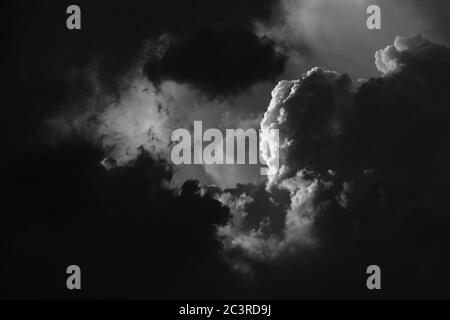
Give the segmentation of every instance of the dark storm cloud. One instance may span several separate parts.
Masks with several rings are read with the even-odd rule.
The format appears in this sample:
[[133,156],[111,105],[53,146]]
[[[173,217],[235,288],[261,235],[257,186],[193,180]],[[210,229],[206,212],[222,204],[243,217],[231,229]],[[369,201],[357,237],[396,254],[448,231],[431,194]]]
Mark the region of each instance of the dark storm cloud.
[[[210,284],[221,286],[223,279],[215,277],[217,273],[227,277],[227,269],[220,256],[220,244],[215,236],[216,226],[224,224],[228,220],[229,210],[207,195],[200,195],[200,188],[195,181],[186,181],[179,194],[164,187],[172,174],[166,163],[155,160],[145,152],[131,165],[106,171],[99,163],[101,152],[89,143],[75,138],[55,146],[17,156],[8,166],[7,175],[2,182],[7,188],[4,205],[10,208],[1,215],[0,238],[3,257],[0,265],[2,284],[1,297],[72,298],[65,288],[65,268],[71,264],[79,264],[85,272],[85,290],[77,297],[91,298],[100,297],[121,298],[142,297],[153,298],[207,297],[208,290],[212,290],[211,294],[218,294]],[[191,286],[199,289],[188,290]]]
[[275,43],[265,37],[258,37],[250,29],[237,25],[219,25],[215,27],[203,27],[184,38],[173,40],[163,52],[160,57],[151,57],[145,68],[145,73],[152,82],[158,84],[165,80],[171,80],[190,85],[212,96],[236,94],[243,90],[247,89],[255,83],[272,80],[283,72],[287,57],[275,47]]
[[437,0],[430,2],[431,1],[426,2],[418,0],[408,1],[409,0],[404,0],[399,4],[404,5],[412,5],[415,11],[428,23],[426,31],[426,36],[433,36],[433,41],[435,37],[437,41],[442,42],[447,45],[450,45],[450,27],[449,23],[450,15],[450,3],[445,0]]
[[82,29],[77,32],[70,32],[65,28],[66,9],[72,2],[64,1],[56,3],[49,1],[32,2],[24,1],[7,1],[2,3],[2,24],[6,41],[5,54],[16,62],[21,61],[20,72],[26,72],[28,67],[48,73],[52,69],[87,65],[95,55],[102,57],[104,70],[108,76],[113,76],[130,63],[145,39],[158,37],[166,32],[178,35],[191,32],[200,26],[224,23],[233,23],[250,27],[254,20],[268,20],[272,6],[277,1],[269,0],[252,0],[243,2],[236,0],[214,2],[203,0],[196,0],[188,2],[175,0],[161,1],[133,1],[112,4],[108,1],[77,1],[82,11]]
[[262,220],[266,219],[270,221],[265,231],[269,234],[280,234],[283,230],[285,218],[285,213],[286,207],[282,206],[290,201],[287,193],[282,191],[270,193],[266,190],[265,185],[261,183],[262,184],[257,184],[237,185],[237,187],[233,189],[225,189],[224,192],[236,197],[245,194],[253,200],[245,205],[244,209],[247,214],[243,226],[246,231],[259,228]]

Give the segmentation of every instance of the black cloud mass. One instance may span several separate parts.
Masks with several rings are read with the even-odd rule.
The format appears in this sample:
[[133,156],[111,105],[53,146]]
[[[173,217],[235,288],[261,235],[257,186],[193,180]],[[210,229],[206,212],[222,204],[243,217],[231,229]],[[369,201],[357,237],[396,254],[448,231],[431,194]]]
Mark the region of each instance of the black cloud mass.
[[[270,84],[283,78],[299,57],[285,47],[283,42],[255,31],[255,23],[270,23],[276,1],[196,1],[146,1],[134,5],[80,2],[85,16],[82,32],[72,35],[58,25],[64,22],[65,3],[43,2],[42,6],[15,1],[3,4],[2,23],[5,40],[2,84],[4,100],[4,155],[2,159],[2,209],[0,215],[0,298],[81,299],[123,298],[132,299],[283,299],[346,298],[363,299],[450,298],[450,199],[447,194],[450,188],[450,48],[419,35],[395,38],[393,44],[376,52],[374,62],[381,75],[358,80],[347,74],[309,65],[295,80],[282,80],[274,88],[266,112],[245,120],[248,114],[226,101],[262,83]],[[279,129],[281,146],[278,159],[267,158],[268,167],[277,159],[281,169],[260,183],[240,184],[228,189],[200,183],[193,168],[179,186],[172,183],[177,171],[167,156],[172,122],[182,123],[196,116],[221,123],[228,119],[222,113],[235,115],[241,124],[257,122],[269,146],[272,142],[267,129]],[[65,269],[75,263],[83,271],[83,291],[67,291]],[[366,290],[366,266],[378,264],[382,271],[382,291]],[[220,117],[205,113],[221,102]],[[108,158],[113,148],[118,159]]]
[[[7,171],[6,185],[9,190],[6,204],[9,212],[1,217],[1,237],[3,252],[1,273],[3,298],[61,297],[66,289],[65,284],[53,281],[54,277],[58,277],[59,269],[65,270],[65,263],[75,260],[89,272],[86,276],[92,283],[81,298],[122,298],[124,291],[129,298],[149,297],[156,298],[207,297],[209,288],[203,288],[206,284],[223,280],[214,278],[214,272],[223,272],[226,268],[219,255],[220,244],[215,235],[215,226],[226,223],[230,211],[207,194],[202,196],[196,181],[186,182],[179,194],[162,186],[172,175],[166,164],[154,160],[146,154],[142,154],[130,167],[107,171],[100,165],[101,153],[89,143],[78,139],[73,140],[16,158]],[[193,283],[198,290],[186,291]],[[27,272],[30,267],[35,271]]]

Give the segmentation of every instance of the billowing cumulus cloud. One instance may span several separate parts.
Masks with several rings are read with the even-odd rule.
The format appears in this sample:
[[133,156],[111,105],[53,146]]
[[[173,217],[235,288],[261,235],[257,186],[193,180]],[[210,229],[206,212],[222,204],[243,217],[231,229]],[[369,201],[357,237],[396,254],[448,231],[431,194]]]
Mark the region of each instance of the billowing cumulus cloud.
[[[280,235],[265,231],[271,220],[260,216],[260,228],[242,230],[242,220],[236,223],[232,220],[218,232],[224,238],[225,252],[234,266],[245,273],[260,270],[262,260],[274,265],[281,259],[309,259],[313,251],[339,250],[354,243],[381,256],[391,268],[397,268],[399,260],[388,259],[383,247],[388,246],[408,262],[417,258],[406,249],[418,240],[422,246],[434,251],[443,250],[448,243],[444,242],[432,249],[433,241],[443,236],[438,225],[449,220],[444,210],[449,203],[443,192],[448,188],[450,142],[445,123],[450,120],[450,99],[445,92],[449,85],[450,63],[450,48],[432,43],[420,36],[396,37],[393,45],[376,53],[376,63],[383,76],[365,81],[354,82],[348,75],[314,68],[297,80],[280,82],[272,93],[272,100],[261,124],[262,129],[277,128],[280,132],[280,170],[269,177],[266,196],[283,212],[284,225]],[[231,214],[245,219],[250,216],[241,198],[237,197],[231,206]],[[428,228],[420,239],[411,238],[410,232],[420,227],[420,221],[426,222]],[[279,193],[288,192],[288,198],[280,201]],[[450,258],[445,254],[446,266]]]
[[[261,124],[263,134],[263,141],[267,141],[271,150],[277,147],[270,135],[270,130],[274,129],[279,130],[279,139],[280,143],[279,154],[280,168],[273,167],[273,173],[270,177],[270,181],[278,181],[284,177],[291,176],[300,169],[307,168],[316,170],[320,167],[326,171],[333,169],[338,155],[339,141],[341,137],[344,118],[351,110],[353,85],[349,76],[316,68],[303,75],[301,79],[292,81],[281,81],[272,92],[272,100]],[[271,158],[277,153],[273,152],[267,158],[269,165],[274,165],[277,161]]]
[[436,59],[434,63],[444,65],[448,64],[446,52],[449,49],[444,46],[437,45],[422,37],[422,36],[418,34],[411,37],[397,37],[392,45],[387,46],[385,49],[377,51],[375,55],[375,62],[378,70],[384,74],[400,71],[409,64],[414,64],[414,61],[423,60],[427,60],[429,64],[432,59]]

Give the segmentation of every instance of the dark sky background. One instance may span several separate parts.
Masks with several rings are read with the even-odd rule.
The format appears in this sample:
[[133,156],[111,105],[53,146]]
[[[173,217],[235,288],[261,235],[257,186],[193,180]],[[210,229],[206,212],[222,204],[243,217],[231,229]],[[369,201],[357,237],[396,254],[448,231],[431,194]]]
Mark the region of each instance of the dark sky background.
[[[264,0],[192,1],[76,1],[82,11],[82,31],[66,30],[66,1],[2,1],[2,169],[2,209],[0,215],[0,298],[55,298],[60,299],[95,298],[213,298],[286,299],[309,298],[450,298],[450,223],[448,194],[450,177],[450,95],[450,9],[448,1],[374,1],[382,7],[382,31],[366,30],[365,1],[268,1]],[[277,85],[273,95],[284,99],[265,119],[280,128],[281,136],[294,142],[283,153],[283,163],[288,169],[266,188],[266,181],[245,184],[236,177],[254,174],[246,167],[244,172],[217,172],[237,182],[231,187],[201,185],[211,172],[208,168],[184,168],[182,175],[160,154],[171,147],[155,143],[161,153],[134,142],[135,135],[105,147],[104,140],[117,132],[105,125],[123,124],[134,133],[128,122],[109,122],[107,115],[128,112],[142,119],[141,108],[128,107],[127,102],[139,101],[140,95],[131,89],[137,80],[127,73],[137,67],[149,91],[155,118],[166,116],[178,124],[187,124],[194,115],[217,126],[230,114],[234,122],[259,124],[271,99],[270,93],[280,79],[290,80]],[[124,165],[106,169],[101,163],[122,142],[134,149],[133,158]],[[81,266],[83,291],[71,292],[66,289],[66,266],[73,264]],[[382,269],[382,291],[366,290],[366,268],[375,263]],[[380,52],[375,65],[375,51],[393,44],[396,35],[409,36],[419,32],[424,36],[407,38]],[[48,123],[70,118],[69,131],[58,131]],[[285,123],[275,122],[281,107],[288,113]],[[177,174],[185,178],[177,189],[172,183]],[[301,76],[315,66],[338,71],[334,73],[318,69]],[[306,221],[306,231],[294,223]],[[165,137],[162,128],[154,136]]]

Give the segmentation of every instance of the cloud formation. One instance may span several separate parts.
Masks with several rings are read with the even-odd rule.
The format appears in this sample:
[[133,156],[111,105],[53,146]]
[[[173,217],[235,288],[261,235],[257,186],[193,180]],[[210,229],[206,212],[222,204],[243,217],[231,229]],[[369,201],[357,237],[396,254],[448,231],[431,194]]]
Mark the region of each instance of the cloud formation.
[[[266,267],[261,267],[261,259],[276,268],[278,261],[310,259],[315,255],[310,252],[322,252],[350,250],[353,261],[364,261],[366,255],[377,256],[398,278],[394,282],[404,284],[410,273],[401,274],[400,267],[414,262],[417,257],[411,250],[415,244],[433,253],[426,268],[444,270],[450,263],[448,254],[442,255],[449,243],[440,225],[449,223],[447,212],[448,201],[442,190],[448,190],[450,139],[445,125],[450,119],[450,100],[446,91],[449,86],[450,62],[450,48],[432,43],[419,35],[408,37],[397,37],[392,45],[376,53],[376,64],[384,76],[354,83],[350,76],[316,68],[303,75],[299,80],[280,82],[272,93],[272,100],[261,124],[262,128],[276,128],[280,130],[280,170],[269,178],[266,195],[284,214],[284,226],[281,233],[275,236],[263,230],[271,223],[263,215],[260,219],[261,228],[242,231],[242,221],[236,224],[233,219],[219,234],[224,237],[225,251],[231,263],[245,272],[267,272]],[[231,206],[231,213],[246,219],[248,204],[242,205],[241,198],[237,197]],[[425,278],[417,279],[426,288],[439,287],[437,283],[425,284]],[[288,199],[277,200],[282,192],[288,192]],[[419,232],[423,235],[416,239],[414,232]],[[426,223],[426,229],[421,228],[421,223]]]
[[[0,240],[3,256],[0,266],[2,284],[1,297],[16,298],[54,298],[63,297],[68,293],[64,283],[55,279],[54,275],[63,274],[68,265],[75,263],[81,266],[86,289],[74,298],[93,298],[97,297],[120,298],[186,298],[207,297],[211,286],[224,286],[216,274],[228,275],[226,266],[219,254],[221,246],[215,235],[217,226],[225,225],[229,218],[229,209],[207,194],[202,194],[197,181],[187,181],[178,192],[167,187],[173,173],[164,161],[155,159],[147,151],[142,151],[132,165],[105,170],[99,163],[102,158],[102,150],[87,140],[73,138],[39,150],[18,155],[7,166],[7,174],[2,182],[7,186],[5,203],[10,209],[0,217]],[[26,272],[32,266],[34,272]]]
[[[281,81],[272,92],[272,99],[260,124],[265,141],[272,145],[270,129],[279,129],[281,146],[279,154],[280,168],[271,175],[266,185],[239,185],[230,189],[210,188],[194,191],[198,195],[208,195],[222,204],[215,209],[228,208],[232,217],[213,231],[223,247],[223,256],[238,274],[250,275],[254,279],[265,275],[273,278],[280,265],[301,265],[300,269],[315,275],[314,266],[325,252],[337,264],[345,257],[348,270],[338,269],[337,273],[344,274],[366,262],[366,252],[382,261],[397,274],[403,265],[415,258],[409,250],[410,243],[419,244],[431,252],[441,252],[447,243],[444,239],[441,246],[434,246],[434,242],[444,236],[436,224],[444,225],[447,218],[442,209],[448,204],[443,192],[448,188],[449,167],[448,138],[445,124],[449,118],[449,100],[446,94],[450,69],[450,56],[448,47],[434,44],[420,36],[395,38],[394,44],[376,52],[375,62],[382,76],[364,81],[353,81],[349,75],[315,67],[294,81]],[[126,80],[116,100],[102,90],[95,89],[85,106],[94,113],[82,113],[84,121],[72,120],[71,128],[76,128],[76,123],[91,124],[86,132],[88,137],[106,143],[102,147],[130,157],[124,162],[133,165],[142,152],[157,155],[166,151],[169,128],[172,123],[190,125],[198,114],[209,124],[228,124],[239,123],[254,126],[255,119],[218,115],[216,110],[231,110],[228,101],[206,99],[197,91],[174,82],[164,82],[158,90],[146,78],[134,75]],[[204,169],[218,181],[230,178],[230,170],[221,172],[215,168]],[[160,140],[150,139],[147,131],[150,119],[159,130]],[[419,241],[409,233],[418,232],[425,221],[429,229]],[[433,253],[431,266],[441,269],[447,264],[439,265]],[[386,246],[397,253],[404,261],[392,257]],[[264,155],[271,167],[271,155]],[[406,282],[406,275],[396,282]],[[314,265],[305,266],[305,259]]]
[[[266,90],[272,86],[270,82],[253,85],[243,92],[238,94],[220,98],[205,95],[204,91],[194,88],[189,84],[180,84],[173,81],[162,81],[157,86],[144,75],[143,70],[148,55],[158,55],[162,40],[156,41],[149,40],[134,59],[134,63],[115,81],[105,82],[101,75],[101,69],[98,62],[92,63],[84,68],[73,68],[66,81],[68,97],[65,101],[61,101],[58,110],[49,115],[45,121],[48,133],[44,140],[49,140],[55,143],[70,136],[81,136],[97,145],[104,151],[105,157],[103,164],[108,168],[127,165],[136,159],[143,150],[170,163],[171,139],[171,133],[178,128],[184,128],[192,132],[194,121],[202,121],[203,129],[217,128],[225,132],[229,128],[257,129],[265,106],[270,97]],[[262,181],[258,165],[235,165],[229,166],[211,165],[186,166],[182,165],[176,168],[172,184],[178,188],[187,179],[197,179],[206,184],[213,183],[223,188],[233,187],[238,183],[256,183]]]
[[169,80],[188,85],[212,97],[234,95],[242,91],[247,90],[253,85],[260,82],[271,81],[283,72],[285,62],[287,58],[281,50],[269,38],[256,36],[250,28],[237,25],[222,25],[203,27],[184,37],[172,38],[162,37],[160,47],[156,55],[151,56],[144,69],[147,77],[157,85],[164,81]]
[[89,92],[75,98],[66,106],[62,107],[62,112],[54,117],[47,119],[47,123],[52,131],[53,136],[57,139],[63,139],[71,135],[78,135],[90,140],[103,149],[106,157],[110,158],[110,162],[120,166],[125,165],[139,156],[141,149],[168,160],[168,150],[170,143],[171,128],[173,128],[168,110],[162,98],[156,94],[154,86],[136,71],[132,71],[123,78],[114,91],[108,90],[99,78],[98,71],[95,66],[91,66],[81,72]]
[[[5,39],[5,92],[8,108],[3,127],[7,128],[4,185],[7,211],[0,216],[0,246],[4,258],[0,264],[1,297],[69,297],[57,277],[73,260],[82,265],[89,287],[82,292],[83,298],[278,298],[449,297],[450,276],[448,194],[450,177],[449,104],[450,49],[434,42],[448,44],[448,1],[382,1],[382,30],[373,34],[364,28],[367,1],[282,0],[274,16],[271,7],[276,1],[263,0],[214,2],[203,0],[192,2],[169,1],[115,4],[105,15],[106,1],[81,2],[90,32],[69,35],[60,26],[64,4],[6,2],[2,24],[15,34]],[[266,154],[267,161],[280,160],[281,170],[260,184],[249,167],[185,167],[174,171],[165,158],[170,147],[169,138],[172,127],[190,128],[194,120],[202,120],[207,128],[261,127],[271,145],[270,128],[280,129],[282,144],[278,160]],[[375,262],[383,269],[383,291],[377,295],[366,291],[364,269]],[[376,51],[397,35],[420,31],[425,35],[395,39],[394,44],[377,52],[375,64],[369,62]],[[140,59],[132,64],[143,43],[169,33],[170,37],[149,42]],[[40,130],[43,118],[53,128],[43,140]],[[297,80],[280,82],[271,93],[272,82],[280,77]],[[152,73],[141,73],[145,61]],[[362,81],[356,79],[373,75],[377,77]]]

